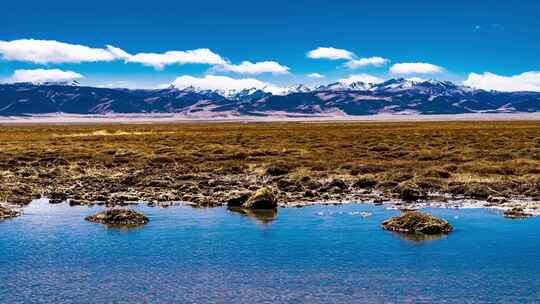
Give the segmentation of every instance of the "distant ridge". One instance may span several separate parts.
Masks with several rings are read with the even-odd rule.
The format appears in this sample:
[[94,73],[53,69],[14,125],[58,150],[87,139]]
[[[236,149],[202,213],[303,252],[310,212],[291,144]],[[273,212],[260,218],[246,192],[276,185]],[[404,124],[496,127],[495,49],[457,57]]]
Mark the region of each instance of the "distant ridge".
[[420,81],[409,80],[400,78],[374,84],[360,82],[346,83],[339,82],[312,88],[301,84],[290,87],[279,93],[270,93],[263,89],[223,90],[210,90],[192,87],[178,88],[171,86],[165,89],[145,90],[117,89],[81,86],[78,82],[62,83],[30,83],[0,84],[0,116],[57,113],[82,114],[139,113],[174,113],[197,117],[209,117],[217,115],[242,116],[266,116],[276,112],[294,115],[305,115],[326,114],[332,116],[357,115],[370,115],[387,113],[410,114],[440,114],[540,112],[540,92],[504,92],[480,90],[458,85],[451,82],[434,80]]

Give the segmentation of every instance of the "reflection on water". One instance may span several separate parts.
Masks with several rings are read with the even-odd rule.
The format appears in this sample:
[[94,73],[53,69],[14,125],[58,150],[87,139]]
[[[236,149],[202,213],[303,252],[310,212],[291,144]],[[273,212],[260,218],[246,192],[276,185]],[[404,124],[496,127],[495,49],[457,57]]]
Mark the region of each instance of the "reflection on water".
[[[386,209],[381,206],[353,204],[259,211],[212,208],[202,209],[178,206],[165,209],[137,206],[132,207],[146,214],[150,221],[147,225],[134,229],[109,229],[104,225],[88,222],[83,219],[105,207],[69,207],[65,204],[34,203],[25,208],[23,216],[12,220],[0,222],[0,303],[316,303],[540,303],[540,218],[515,221],[504,219],[500,211],[439,209],[428,212],[451,221],[455,231],[437,239],[420,239],[416,236],[392,233],[382,230],[379,224],[400,212]],[[362,212],[369,212],[372,216],[362,217]]]
[[143,224],[128,224],[130,225],[122,224],[102,224],[109,229],[120,230],[118,231],[128,232],[132,230],[142,229],[145,225]]
[[265,225],[271,224],[277,217],[277,208],[271,209],[246,209],[238,207],[229,207],[228,210],[234,213],[240,214],[240,215],[249,217],[255,220],[255,222]]
[[388,231],[385,233],[388,233],[398,238],[415,243],[421,243],[440,239],[444,238],[448,236],[448,234],[430,234],[410,233],[396,232],[392,231]]

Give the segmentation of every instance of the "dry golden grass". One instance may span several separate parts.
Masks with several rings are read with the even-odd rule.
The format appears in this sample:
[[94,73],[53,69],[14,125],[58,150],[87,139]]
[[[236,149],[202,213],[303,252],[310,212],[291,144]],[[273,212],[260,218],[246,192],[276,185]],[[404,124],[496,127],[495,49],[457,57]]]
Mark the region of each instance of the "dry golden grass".
[[354,181],[364,175],[376,180],[382,189],[390,191],[400,183],[409,179],[440,191],[456,191],[454,185],[486,184],[497,193],[524,194],[538,197],[540,180],[540,122],[418,122],[414,123],[292,123],[168,124],[122,125],[8,126],[0,127],[0,196],[6,197],[14,194],[13,182],[24,188],[27,184],[33,191],[44,184],[61,183],[67,187],[80,178],[97,177],[112,180],[132,176],[138,179],[165,176],[174,182],[180,180],[197,180],[198,176],[238,174],[262,175],[272,164],[286,166],[291,178],[310,176],[319,178],[336,177]]

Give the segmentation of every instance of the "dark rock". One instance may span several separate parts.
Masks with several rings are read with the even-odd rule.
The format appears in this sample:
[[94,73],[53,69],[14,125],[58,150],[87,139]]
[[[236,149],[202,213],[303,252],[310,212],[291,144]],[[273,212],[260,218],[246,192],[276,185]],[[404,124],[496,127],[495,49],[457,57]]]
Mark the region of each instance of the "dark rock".
[[140,225],[148,223],[149,219],[142,213],[131,209],[123,209],[117,208],[103,211],[91,216],[86,217],[85,220],[92,222],[104,224],[117,225]]
[[311,176],[305,175],[300,178],[300,182],[305,183],[312,182],[312,180],[313,180]]
[[58,204],[63,202],[67,200],[68,196],[66,193],[55,191],[57,192],[51,192],[49,195],[49,203],[52,204]]
[[89,201],[83,200],[74,199],[70,199],[69,201],[69,205],[72,206],[89,206],[94,204],[94,203]]
[[426,172],[425,175],[427,177],[439,178],[446,179],[450,178],[451,174],[451,173],[445,170],[441,169],[433,169]]
[[252,195],[249,198],[242,206],[243,208],[252,209],[271,209],[277,207],[277,200],[275,195],[271,189],[267,188],[261,188]]
[[342,190],[347,189],[348,187],[346,183],[343,180],[339,179],[333,179],[333,180],[326,185],[326,186],[328,189],[335,188]]
[[439,234],[452,232],[453,228],[446,220],[438,218],[428,214],[414,211],[415,212],[406,212],[396,217],[387,220],[382,223],[382,228],[386,230],[399,232],[429,234]]
[[441,191],[443,187],[443,185],[440,179],[436,178],[431,178],[427,177],[429,178],[423,178],[419,180],[416,181],[416,183],[419,187],[425,191]]
[[367,176],[361,176],[353,185],[352,184],[353,188],[364,189],[370,189],[374,187],[378,184],[378,182],[374,177],[365,175]]
[[495,195],[494,191],[488,188],[488,185],[481,183],[469,183],[465,184],[459,183],[451,183],[448,188],[449,192],[454,195],[463,195],[475,199],[485,200],[491,195]]
[[322,184],[320,182],[312,180],[307,180],[309,181],[302,182],[303,184],[307,189],[314,190],[320,189],[322,186]]
[[493,196],[491,195],[487,198],[487,202],[494,204],[494,205],[506,203],[509,200],[505,197],[497,196]]
[[533,215],[529,213],[525,211],[524,210],[524,209],[520,207],[514,207],[514,208],[504,211],[504,217],[513,219],[526,218],[530,217]]
[[120,184],[127,186],[133,186],[137,184],[138,180],[139,177],[135,175],[127,175],[120,179]]
[[277,182],[277,186],[281,191],[288,192],[298,192],[303,190],[303,188],[300,184],[288,179],[282,179]]
[[284,175],[289,173],[290,169],[290,168],[287,164],[281,163],[274,163],[276,164],[272,164],[266,169],[265,173],[266,175],[275,176],[279,176]]
[[242,192],[232,193],[229,197],[227,201],[227,206],[232,207],[239,207],[243,205],[250,197],[252,193],[247,191],[246,192]]
[[314,198],[317,194],[317,193],[311,190],[306,190],[303,195],[305,199],[306,198]]
[[383,205],[384,201],[382,198],[377,198],[373,200],[373,204],[376,205]]

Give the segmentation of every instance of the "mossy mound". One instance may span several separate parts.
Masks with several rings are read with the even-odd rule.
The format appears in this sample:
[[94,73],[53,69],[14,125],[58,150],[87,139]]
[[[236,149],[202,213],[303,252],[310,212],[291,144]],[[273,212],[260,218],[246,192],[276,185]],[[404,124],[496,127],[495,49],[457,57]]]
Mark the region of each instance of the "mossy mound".
[[246,202],[242,204],[242,207],[248,209],[271,209],[277,207],[277,201],[276,197],[274,193],[271,189],[267,188],[261,188],[254,193]]
[[17,211],[6,207],[0,206],[0,220],[16,217],[20,215],[20,212]]
[[415,201],[428,198],[427,197],[427,192],[414,182],[410,181],[407,181],[400,183],[397,188],[397,193],[398,191],[399,198],[405,201]]
[[527,218],[532,216],[532,214],[525,211],[523,208],[519,207],[515,207],[504,211],[504,217],[514,219]]
[[146,224],[150,221],[143,213],[130,209],[123,209],[117,208],[103,211],[91,216],[86,217],[85,220],[92,222],[104,224],[115,225],[140,225]]
[[378,183],[377,179],[372,175],[365,175],[360,177],[359,177],[356,182],[352,185],[353,188],[362,189],[370,189],[375,187]]
[[442,234],[451,232],[454,228],[445,220],[425,213],[413,211],[415,212],[406,212],[400,215],[387,220],[382,223],[382,228],[386,230],[399,232],[427,234]]
[[265,171],[265,175],[274,176],[281,176],[289,173],[291,169],[289,165],[283,162],[279,162],[271,164],[267,167]]

